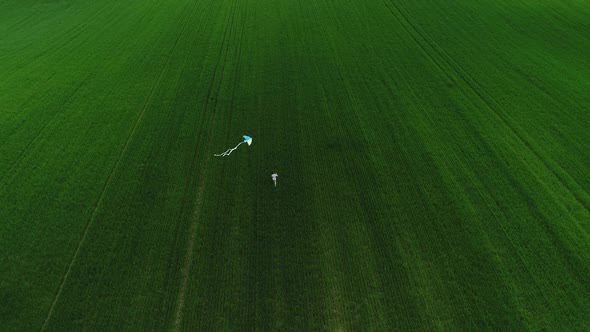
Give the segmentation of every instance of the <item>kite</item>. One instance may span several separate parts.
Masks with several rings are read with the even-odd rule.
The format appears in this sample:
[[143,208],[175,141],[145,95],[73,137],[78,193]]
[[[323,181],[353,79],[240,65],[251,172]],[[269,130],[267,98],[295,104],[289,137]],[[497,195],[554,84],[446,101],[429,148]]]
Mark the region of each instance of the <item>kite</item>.
[[246,135],[243,135],[243,139],[245,139],[233,148],[231,148],[220,154],[214,154],[214,156],[219,157],[223,157],[228,156],[242,144],[247,142],[248,146],[252,144],[252,138]]

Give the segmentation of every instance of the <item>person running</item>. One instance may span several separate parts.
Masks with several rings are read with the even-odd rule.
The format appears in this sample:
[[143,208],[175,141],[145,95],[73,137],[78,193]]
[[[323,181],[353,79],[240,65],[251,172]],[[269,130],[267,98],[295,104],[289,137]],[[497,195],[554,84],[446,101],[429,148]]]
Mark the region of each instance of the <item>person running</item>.
[[274,183],[275,188],[277,184],[277,179],[278,175],[275,171],[271,176]]

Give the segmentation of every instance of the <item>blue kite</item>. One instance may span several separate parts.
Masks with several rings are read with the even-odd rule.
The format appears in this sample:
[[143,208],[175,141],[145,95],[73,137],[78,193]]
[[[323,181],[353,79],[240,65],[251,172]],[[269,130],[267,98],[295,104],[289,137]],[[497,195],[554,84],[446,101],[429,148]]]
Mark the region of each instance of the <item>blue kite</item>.
[[228,156],[242,144],[245,143],[247,143],[249,147],[252,143],[252,139],[250,136],[244,135],[243,136],[243,141],[241,142],[233,148],[231,148],[220,154],[214,154],[214,156],[219,157],[223,157]]

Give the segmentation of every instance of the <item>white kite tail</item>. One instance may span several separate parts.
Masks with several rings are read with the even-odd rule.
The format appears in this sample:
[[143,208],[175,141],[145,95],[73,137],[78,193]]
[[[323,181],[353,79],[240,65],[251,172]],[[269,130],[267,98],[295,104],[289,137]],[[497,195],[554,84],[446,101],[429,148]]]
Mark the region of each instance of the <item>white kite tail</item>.
[[228,156],[242,144],[246,142],[241,142],[233,148],[231,148],[220,154],[214,154],[214,156],[219,157],[221,157]]

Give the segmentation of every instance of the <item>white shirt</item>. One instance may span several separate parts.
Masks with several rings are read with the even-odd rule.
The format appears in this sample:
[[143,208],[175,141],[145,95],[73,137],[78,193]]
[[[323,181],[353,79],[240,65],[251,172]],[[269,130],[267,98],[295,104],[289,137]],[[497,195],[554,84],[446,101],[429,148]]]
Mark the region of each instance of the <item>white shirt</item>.
[[278,176],[278,174],[274,173],[271,175],[273,181],[277,181],[276,180]]

